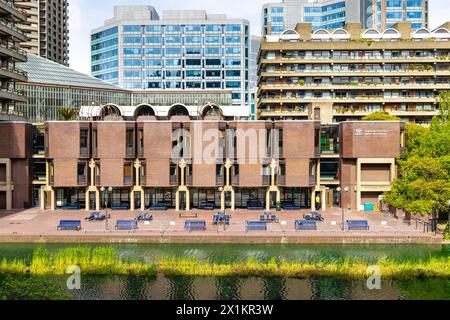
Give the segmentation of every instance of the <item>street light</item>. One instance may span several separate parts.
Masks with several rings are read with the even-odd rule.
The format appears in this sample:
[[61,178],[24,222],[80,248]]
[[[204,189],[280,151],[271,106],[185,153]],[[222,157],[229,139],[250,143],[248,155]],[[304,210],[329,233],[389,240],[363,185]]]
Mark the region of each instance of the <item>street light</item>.
[[349,187],[345,187],[343,188],[338,186],[337,191],[340,192],[340,202],[342,210],[342,221],[341,225],[342,231],[345,231],[345,208],[343,202],[343,191],[345,192],[349,192]]
[[[108,228],[108,203],[109,193],[112,193],[113,189],[114,188],[110,187],[106,189],[105,187],[101,187],[100,189],[104,196],[105,212],[106,216],[105,225],[105,229],[107,232]],[[105,192],[106,191],[108,192]]]

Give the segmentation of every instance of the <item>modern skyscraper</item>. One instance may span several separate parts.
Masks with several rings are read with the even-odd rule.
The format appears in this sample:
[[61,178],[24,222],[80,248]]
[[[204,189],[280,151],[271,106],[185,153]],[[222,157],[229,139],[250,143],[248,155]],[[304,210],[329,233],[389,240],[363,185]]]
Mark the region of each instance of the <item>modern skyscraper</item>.
[[263,23],[262,30],[263,35],[279,34],[287,29],[294,29],[296,24],[299,22],[311,23],[314,30],[321,29],[334,29],[343,28],[345,23],[358,22],[362,23],[366,28],[375,28],[383,30],[400,21],[407,21],[412,23],[413,29],[428,28],[428,0],[283,0],[279,3],[268,3],[263,6],[262,19]]
[[16,6],[24,12],[27,17],[26,21],[18,24],[19,29],[23,30],[27,36],[27,40],[22,43],[22,48],[29,52],[61,64],[68,66],[69,62],[68,9],[69,5],[68,0],[15,0]]
[[16,81],[27,81],[26,73],[16,68],[16,62],[25,62],[27,58],[25,52],[19,48],[19,43],[26,39],[24,33],[16,27],[16,23],[26,20],[25,14],[18,10],[13,1],[0,1],[0,113],[9,113],[14,110],[15,103],[18,101],[26,101],[26,97],[16,89]]
[[114,17],[106,21],[105,25],[92,31],[91,36],[91,71],[93,76],[130,90],[233,90],[233,105],[249,105],[249,60],[250,50],[249,21],[242,19],[228,19],[225,15],[209,14],[201,10],[179,10],[163,11],[162,19],[152,6],[115,6]]

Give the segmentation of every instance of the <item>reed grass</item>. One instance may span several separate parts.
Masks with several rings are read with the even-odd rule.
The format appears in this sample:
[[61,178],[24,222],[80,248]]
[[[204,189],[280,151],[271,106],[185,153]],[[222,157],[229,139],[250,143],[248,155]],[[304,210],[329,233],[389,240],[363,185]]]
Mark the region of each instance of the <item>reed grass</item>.
[[431,256],[425,259],[403,260],[396,260],[380,259],[375,263],[356,257],[350,257],[331,259],[325,257],[316,261],[289,261],[272,259],[266,262],[258,261],[252,258],[242,262],[229,262],[223,263],[200,260],[194,258],[166,256],[160,258],[149,264],[143,261],[129,261],[120,257],[112,247],[70,247],[52,253],[42,248],[37,248],[33,253],[30,261],[16,259],[8,260],[4,257],[0,262],[0,274],[62,275],[64,275],[68,266],[78,265],[83,275],[122,275],[155,276],[159,272],[167,276],[201,276],[224,277],[233,276],[246,277],[253,276],[276,277],[303,278],[314,276],[350,279],[366,279],[370,274],[368,267],[372,265],[378,266],[384,279],[405,280],[419,278],[443,278],[450,279],[450,257],[440,256]]

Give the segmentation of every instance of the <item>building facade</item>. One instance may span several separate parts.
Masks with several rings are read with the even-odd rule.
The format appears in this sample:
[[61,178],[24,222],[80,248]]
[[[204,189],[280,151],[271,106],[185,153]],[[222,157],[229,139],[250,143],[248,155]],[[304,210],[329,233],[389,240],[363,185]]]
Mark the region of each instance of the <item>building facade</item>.
[[26,35],[27,39],[20,45],[28,52],[37,55],[66,66],[69,66],[69,39],[68,18],[69,4],[68,0],[14,0],[16,6],[22,10],[27,16],[26,20],[17,25]]
[[26,16],[15,6],[13,1],[0,1],[0,113],[9,113],[14,110],[15,103],[19,101],[26,101],[26,99],[20,91],[16,87],[16,81],[26,81],[27,77],[26,73],[16,67],[16,62],[23,62],[27,60],[26,53],[19,48],[19,43],[25,40],[26,38],[22,31],[15,26],[26,19]]
[[316,195],[322,198],[322,209],[341,206],[341,198],[337,187],[342,186],[346,190],[342,197],[342,205],[357,211],[363,204],[368,202],[378,205],[382,193],[388,190],[396,176],[395,159],[400,156],[404,126],[399,122],[348,122],[332,127],[321,127],[319,121],[223,121],[220,116],[208,114],[202,121],[191,120],[188,116],[174,116],[168,121],[157,120],[155,116],[143,115],[132,120],[108,116],[91,121],[49,122],[45,124],[45,155],[46,167],[45,184],[40,188],[39,199],[41,208],[54,210],[69,205],[76,205],[87,210],[99,210],[105,206],[106,195],[104,190],[108,190],[108,206],[119,206],[133,210],[150,208],[163,205],[176,210],[192,210],[200,207],[205,203],[211,203],[217,208],[233,210],[245,208],[253,202],[268,210],[279,204],[289,203],[305,209],[314,209]]
[[279,36],[268,36],[262,43],[259,66],[258,116],[262,119],[320,119],[324,125],[348,120],[357,120],[376,111],[385,111],[407,122],[428,124],[434,116],[438,115],[437,98],[441,90],[450,90],[450,35],[448,23],[433,31],[425,29],[413,30],[409,22],[401,22],[382,32],[372,29],[362,29],[360,24],[347,24],[346,28],[334,31],[318,30],[313,32],[311,24],[298,24],[295,30],[288,30]]
[[428,28],[428,0],[283,0],[282,2],[264,4],[262,11],[262,35],[277,35],[288,29],[294,29],[297,22],[311,23],[313,30],[323,29],[330,30],[336,29],[344,27],[346,23],[352,23],[359,22],[367,28],[374,28],[379,30],[383,30],[389,28],[396,23],[402,21],[411,22],[413,29]]
[[106,21],[105,25],[92,31],[91,36],[91,71],[93,76],[126,89],[135,90],[232,90],[233,105],[249,104],[249,61],[250,47],[249,22],[242,19],[229,19],[224,15],[208,14],[204,11],[189,10],[177,11],[164,11],[161,19],[153,7],[147,6],[116,6],[114,10],[114,17]]

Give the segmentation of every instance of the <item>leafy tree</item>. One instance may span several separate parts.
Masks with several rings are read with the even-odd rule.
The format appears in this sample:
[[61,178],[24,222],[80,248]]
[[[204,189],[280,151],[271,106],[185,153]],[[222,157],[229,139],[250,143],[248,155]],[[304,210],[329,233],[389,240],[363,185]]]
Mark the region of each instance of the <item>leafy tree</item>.
[[440,113],[438,118],[442,123],[446,123],[450,122],[450,91],[441,91],[439,97],[438,96],[439,108],[439,113]]
[[59,115],[61,120],[68,121],[73,120],[75,119],[77,114],[77,110],[73,108],[69,107],[63,107],[58,110]]
[[397,121],[402,120],[399,118],[391,115],[385,111],[378,111],[364,117],[362,120],[369,121]]

